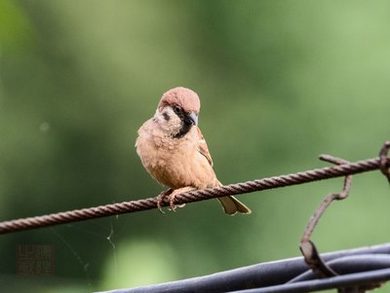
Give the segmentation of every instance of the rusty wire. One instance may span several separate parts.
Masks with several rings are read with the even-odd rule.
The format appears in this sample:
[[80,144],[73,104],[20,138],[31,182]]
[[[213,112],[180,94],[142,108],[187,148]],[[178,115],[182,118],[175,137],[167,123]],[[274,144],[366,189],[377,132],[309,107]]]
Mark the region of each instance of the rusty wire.
[[[387,176],[389,175],[390,163],[390,158],[387,157],[387,152],[390,146],[390,142],[386,142],[379,157],[335,166],[320,168],[285,175],[277,176],[212,188],[185,192],[177,195],[174,204],[178,205],[231,195],[235,195],[301,184],[316,181],[366,172],[380,169]],[[44,215],[0,222],[0,234],[4,234],[18,231],[74,222],[103,217],[127,213],[137,212],[157,208],[157,198],[147,198],[143,199],[111,204]],[[170,201],[166,200],[160,206],[168,206]]]
[[[300,249],[306,263],[319,278],[339,276],[339,274],[324,261],[315,245],[311,240],[312,234],[321,217],[333,201],[338,200],[343,200],[348,197],[352,183],[352,175],[350,174],[345,176],[343,188],[340,192],[328,194],[322,201],[309,221],[301,239]],[[390,142],[386,141],[379,152],[380,166],[380,170],[383,173],[390,183],[390,168],[386,164],[390,147]],[[345,288],[345,287],[338,288],[339,293],[361,292],[365,292],[381,286],[380,282],[372,282],[361,286],[349,287]],[[321,155],[320,159],[337,165],[341,165],[349,163],[348,161],[328,155]]]
[[[333,193],[328,194],[322,201],[320,205],[310,219],[305,230],[303,235],[301,239],[300,249],[305,260],[309,267],[320,277],[331,277],[339,275],[323,261],[315,245],[311,240],[312,234],[321,217],[333,201],[338,200],[342,200],[347,198],[351,188],[352,180],[352,175],[345,176],[343,188],[341,192]],[[328,155],[321,155],[320,158],[321,160],[326,161],[338,165],[349,163],[348,161]]]

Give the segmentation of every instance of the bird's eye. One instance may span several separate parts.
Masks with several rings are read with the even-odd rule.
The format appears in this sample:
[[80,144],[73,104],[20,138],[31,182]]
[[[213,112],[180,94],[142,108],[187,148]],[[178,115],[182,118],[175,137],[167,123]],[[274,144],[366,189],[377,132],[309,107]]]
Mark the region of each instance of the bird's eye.
[[173,109],[176,114],[182,113],[181,112],[181,108],[178,106],[174,106]]

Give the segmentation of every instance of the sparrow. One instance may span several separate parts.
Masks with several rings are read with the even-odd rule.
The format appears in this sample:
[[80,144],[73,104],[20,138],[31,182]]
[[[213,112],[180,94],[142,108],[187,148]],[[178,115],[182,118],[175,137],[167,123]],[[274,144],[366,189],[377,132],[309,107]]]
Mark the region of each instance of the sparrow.
[[[200,110],[200,100],[197,93],[190,89],[182,87],[176,87],[165,92],[161,98],[154,116],[148,120],[139,128],[135,146],[138,154],[144,167],[151,176],[161,184],[169,188],[167,192],[163,192],[158,198],[159,207],[164,197],[168,195],[172,210],[175,195],[191,190],[217,187],[222,185],[217,178],[213,168],[213,162],[206,142],[198,126],[198,118]],[[225,213],[231,215],[238,213],[250,214],[251,210],[233,196],[218,198]]]

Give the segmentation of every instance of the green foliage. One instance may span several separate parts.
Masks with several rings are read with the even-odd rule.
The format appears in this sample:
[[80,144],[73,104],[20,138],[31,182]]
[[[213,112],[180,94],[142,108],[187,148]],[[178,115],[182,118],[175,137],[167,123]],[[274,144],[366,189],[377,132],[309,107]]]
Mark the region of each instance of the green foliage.
[[27,45],[29,37],[32,33],[30,25],[28,21],[23,12],[15,2],[7,0],[0,1],[0,24],[1,22],[0,31],[0,50],[16,50],[22,47]]
[[[318,154],[325,152],[351,160],[374,157],[384,141],[390,138],[389,118],[390,34],[387,1],[192,1],[123,1],[28,0],[0,2],[0,177],[0,215],[3,220],[151,196],[163,190],[143,169],[133,147],[138,127],[153,114],[161,93],[180,84],[199,92],[202,102],[200,125],[209,145],[219,179],[227,183],[287,173],[324,165],[315,159]],[[152,211],[2,236],[0,242],[1,258],[0,281],[18,291],[74,291],[113,289],[200,275],[254,263],[299,255],[298,242],[307,221],[322,197],[341,188],[341,179],[260,193],[239,197],[254,210],[251,216],[226,217],[214,201],[191,204],[175,213],[162,214]],[[354,177],[351,199],[335,203],[321,221],[314,239],[322,252],[374,244],[388,241],[390,196],[386,181],[377,173]],[[17,262],[15,251],[20,244],[51,244],[56,250],[56,271],[51,277],[27,279],[15,274]]]

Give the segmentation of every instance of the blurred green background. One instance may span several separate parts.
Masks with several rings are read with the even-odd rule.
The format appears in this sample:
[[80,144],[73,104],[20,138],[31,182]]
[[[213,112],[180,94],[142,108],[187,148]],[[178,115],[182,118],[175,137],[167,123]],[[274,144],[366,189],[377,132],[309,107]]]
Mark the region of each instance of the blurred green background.
[[[22,1],[0,0],[0,218],[4,220],[153,196],[163,189],[143,170],[134,148],[137,128],[153,114],[161,94],[170,88],[181,85],[199,92],[202,103],[200,126],[208,142],[220,181],[230,183],[298,171],[327,165],[316,158],[319,153],[328,153],[351,160],[374,157],[385,140],[390,138],[389,118],[390,100],[390,3],[386,1],[194,1],[55,0]],[[247,265],[299,255],[298,244],[307,221],[324,196],[341,188],[341,179],[239,196],[253,211],[252,215],[229,217],[223,214],[215,200],[188,205],[176,213],[161,214],[157,210],[5,235],[0,238],[0,284],[5,292],[80,292],[136,286],[201,275]],[[355,176],[350,199],[334,204],[321,221],[314,235],[314,240],[322,252],[389,242],[390,194],[388,185],[379,172]],[[18,275],[18,247],[32,244],[47,245],[55,249],[55,271],[47,276]]]

